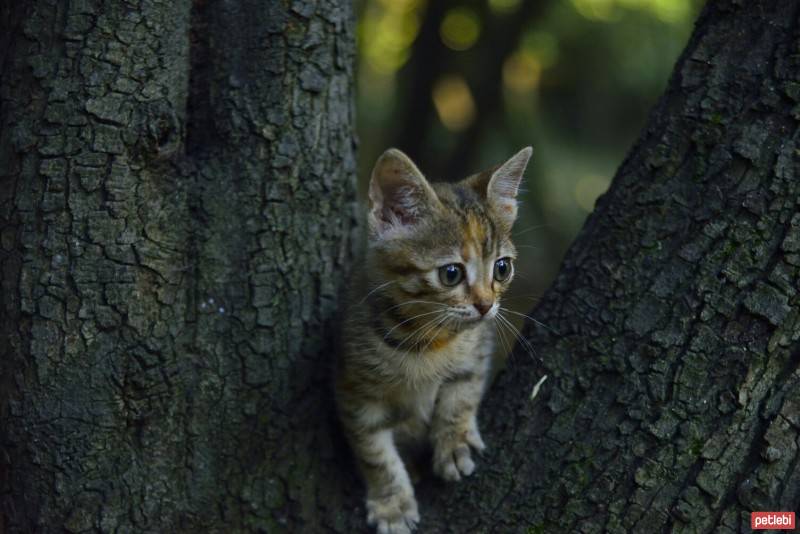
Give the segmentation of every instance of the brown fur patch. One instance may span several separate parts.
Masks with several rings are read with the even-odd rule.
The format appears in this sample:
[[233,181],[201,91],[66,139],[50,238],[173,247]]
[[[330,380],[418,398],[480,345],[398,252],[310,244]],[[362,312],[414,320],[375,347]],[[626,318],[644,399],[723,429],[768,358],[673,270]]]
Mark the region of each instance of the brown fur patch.
[[480,254],[482,249],[482,245],[486,240],[487,236],[486,229],[486,223],[480,220],[478,216],[474,213],[470,212],[467,216],[466,220],[462,227],[463,241],[461,252],[463,258],[467,263],[474,257]]
[[482,285],[476,284],[471,287],[471,294],[473,302],[493,302],[494,298],[494,293],[490,286],[489,290],[484,290]]
[[440,335],[434,338],[429,342],[428,346],[428,350],[437,351],[449,345],[453,341],[454,336],[449,334],[447,335]]

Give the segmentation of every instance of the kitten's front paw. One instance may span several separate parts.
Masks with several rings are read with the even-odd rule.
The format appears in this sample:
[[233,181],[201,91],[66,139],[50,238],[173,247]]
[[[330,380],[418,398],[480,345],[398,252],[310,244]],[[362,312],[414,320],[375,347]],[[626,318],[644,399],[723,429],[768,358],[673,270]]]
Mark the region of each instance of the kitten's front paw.
[[420,519],[416,501],[412,492],[400,490],[379,498],[369,498],[366,502],[368,524],[376,527],[378,534],[410,534],[415,528]]
[[462,476],[470,476],[475,471],[475,464],[471,457],[471,448],[481,452],[485,449],[485,445],[476,427],[464,432],[446,434],[434,442],[433,470],[438,476],[448,481],[459,481]]

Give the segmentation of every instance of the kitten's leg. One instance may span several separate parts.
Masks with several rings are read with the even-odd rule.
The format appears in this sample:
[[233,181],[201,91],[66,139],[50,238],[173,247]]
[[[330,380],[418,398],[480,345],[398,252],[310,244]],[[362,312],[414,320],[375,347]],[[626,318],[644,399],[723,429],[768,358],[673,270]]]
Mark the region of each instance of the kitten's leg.
[[419,519],[418,509],[410,479],[396,447],[388,411],[373,404],[342,416],[345,430],[358,463],[367,487],[367,520],[370,525],[376,526],[379,534],[407,534],[414,530]]
[[439,391],[432,421],[431,438],[433,445],[433,471],[445,480],[454,481],[460,480],[461,476],[468,476],[474,472],[475,465],[471,457],[471,448],[482,451],[486,448],[477,426],[477,410],[484,390],[489,368],[489,356],[485,355],[477,362],[474,368],[465,370],[455,374],[442,384]]
[[400,456],[407,471],[412,484],[416,485],[422,478],[427,462],[423,465],[422,460],[428,451],[428,445],[429,426],[427,422],[420,418],[410,417],[402,424],[394,428],[394,440]]

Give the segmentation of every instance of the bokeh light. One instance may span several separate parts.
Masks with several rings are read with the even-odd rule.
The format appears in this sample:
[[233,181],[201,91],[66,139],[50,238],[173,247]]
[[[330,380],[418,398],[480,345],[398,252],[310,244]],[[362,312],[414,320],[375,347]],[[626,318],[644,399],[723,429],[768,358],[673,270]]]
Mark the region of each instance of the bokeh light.
[[383,0],[379,2],[371,3],[360,18],[358,35],[360,43],[360,48],[367,63],[372,70],[385,75],[394,73],[407,61],[410,54],[410,47],[418,33],[420,22],[419,12],[421,5],[420,0]]
[[541,68],[549,68],[557,63],[559,54],[558,45],[558,41],[552,33],[545,31],[533,30],[529,30],[522,35],[520,42],[520,48],[528,51],[535,55]]
[[535,90],[539,84],[541,72],[541,63],[536,54],[528,50],[520,50],[505,60],[503,67],[503,82],[507,89],[520,93],[525,93]]
[[669,23],[681,23],[693,15],[693,5],[691,0],[572,0],[573,4],[581,15],[591,19],[609,21],[618,19],[621,15],[620,8],[645,10],[649,11],[662,21]]
[[440,31],[442,40],[445,45],[452,50],[461,51],[467,50],[475,44],[480,34],[481,24],[480,19],[473,9],[465,7],[451,9],[447,12],[442,22]]
[[470,89],[462,77],[453,75],[448,75],[439,79],[434,86],[432,96],[439,119],[446,128],[452,131],[461,131],[470,125],[475,115],[475,104]]
[[488,4],[490,8],[494,13],[503,15],[515,12],[519,7],[522,0],[488,0]]

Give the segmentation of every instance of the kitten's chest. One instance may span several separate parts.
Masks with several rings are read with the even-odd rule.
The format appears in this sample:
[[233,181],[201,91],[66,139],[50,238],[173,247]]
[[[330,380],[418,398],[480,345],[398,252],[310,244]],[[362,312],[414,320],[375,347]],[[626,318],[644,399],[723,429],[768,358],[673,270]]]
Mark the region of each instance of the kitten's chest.
[[440,383],[430,383],[421,385],[407,392],[408,393],[403,400],[403,407],[405,412],[411,415],[412,419],[425,422],[429,422],[433,412]]
[[404,377],[404,381],[413,388],[428,387],[438,388],[440,383],[453,375],[473,367],[487,352],[491,352],[491,331],[482,325],[473,329],[463,332],[447,343],[420,353],[406,355],[399,363],[400,367],[400,374]]
[[402,406],[402,410],[412,416],[412,426],[418,422],[426,423],[430,421],[441,385],[450,377],[461,372],[475,368],[491,351],[491,329],[487,332],[480,327],[463,333],[449,345],[436,350],[430,350],[407,363],[404,369],[406,380],[395,399]]

